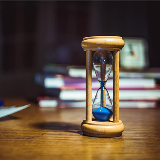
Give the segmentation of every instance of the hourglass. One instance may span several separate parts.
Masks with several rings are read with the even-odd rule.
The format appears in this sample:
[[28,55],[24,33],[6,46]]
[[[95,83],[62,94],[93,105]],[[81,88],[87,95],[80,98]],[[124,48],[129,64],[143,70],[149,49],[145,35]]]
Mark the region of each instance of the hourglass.
[[[85,52],[86,50],[86,119],[82,122],[81,126],[84,135],[100,137],[112,137],[121,136],[124,129],[124,126],[121,120],[119,120],[119,51],[124,47],[124,42],[122,38],[118,36],[94,36],[88,37],[83,38],[81,45]],[[100,88],[97,91],[92,104],[92,61],[93,63],[93,68],[95,71],[96,76],[100,84]],[[110,98],[109,93],[106,87],[107,81],[112,70],[113,67],[113,105]],[[92,58],[92,51],[94,52]]]

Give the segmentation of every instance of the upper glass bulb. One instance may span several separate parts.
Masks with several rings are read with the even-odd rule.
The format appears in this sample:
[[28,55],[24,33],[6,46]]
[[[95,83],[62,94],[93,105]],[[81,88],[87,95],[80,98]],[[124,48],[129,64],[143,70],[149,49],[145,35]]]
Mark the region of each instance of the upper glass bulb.
[[112,69],[113,59],[112,53],[110,51],[106,50],[99,50],[95,52],[93,56],[93,66],[97,77],[99,81],[107,81],[109,77],[110,73]]

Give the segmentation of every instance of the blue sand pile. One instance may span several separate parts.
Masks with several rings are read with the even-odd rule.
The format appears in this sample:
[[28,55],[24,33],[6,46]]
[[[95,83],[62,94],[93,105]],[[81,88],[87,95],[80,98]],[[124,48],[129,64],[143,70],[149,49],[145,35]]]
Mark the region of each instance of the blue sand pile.
[[101,121],[108,121],[113,112],[109,109],[105,107],[100,107],[96,109],[97,110],[92,111],[93,115],[94,116],[96,120]]

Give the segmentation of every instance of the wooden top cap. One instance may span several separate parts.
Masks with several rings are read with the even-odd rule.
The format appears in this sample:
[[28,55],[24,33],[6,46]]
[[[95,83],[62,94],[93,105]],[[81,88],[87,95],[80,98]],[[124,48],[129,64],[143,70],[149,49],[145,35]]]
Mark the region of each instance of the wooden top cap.
[[124,42],[122,38],[123,37],[115,36],[93,36],[89,37],[84,37],[82,42],[81,43],[82,48],[85,50],[94,50],[92,51],[99,50],[121,50],[123,47],[125,43]]

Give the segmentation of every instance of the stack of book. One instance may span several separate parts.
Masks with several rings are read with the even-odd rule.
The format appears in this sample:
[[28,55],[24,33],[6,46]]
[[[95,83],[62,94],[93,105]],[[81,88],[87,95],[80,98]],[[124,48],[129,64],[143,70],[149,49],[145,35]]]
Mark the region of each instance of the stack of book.
[[[35,80],[36,84],[43,86],[45,90],[45,97],[38,97],[37,99],[40,107],[54,107],[58,106],[65,107],[69,106],[72,107],[86,107],[86,86],[85,69],[81,68],[68,68],[67,74],[50,74],[52,73],[44,74],[35,74]],[[160,86],[156,84],[156,78],[160,79],[160,72],[120,72],[119,85],[119,104],[120,108],[136,108],[134,107],[141,108],[155,108],[157,103],[160,99]],[[93,70],[92,77],[92,99],[94,99],[96,92],[100,86],[100,84],[97,79]],[[106,87],[109,93],[111,100],[113,99],[113,74],[111,74],[110,77],[106,83]]]

